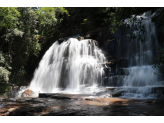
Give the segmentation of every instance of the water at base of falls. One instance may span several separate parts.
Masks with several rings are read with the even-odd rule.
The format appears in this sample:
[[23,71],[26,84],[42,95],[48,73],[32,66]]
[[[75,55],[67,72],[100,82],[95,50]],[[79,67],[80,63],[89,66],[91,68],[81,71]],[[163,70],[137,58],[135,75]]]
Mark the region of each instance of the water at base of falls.
[[97,47],[94,40],[86,39],[87,40],[82,40],[80,41],[74,38],[70,38],[70,39],[60,44],[57,42],[54,43],[45,54],[39,64],[39,68],[35,70],[34,77],[30,85],[30,89],[46,93],[66,92],[67,93],[84,93],[87,91],[86,93],[96,91],[101,89],[98,86],[102,84],[102,78],[104,74],[103,65],[106,61],[106,59],[104,55],[101,50]]
[[164,81],[160,81],[160,77],[162,77],[162,75],[154,75],[154,72],[159,72],[158,69],[153,69],[152,66],[148,65],[146,67],[146,65],[144,66],[137,66],[126,68],[122,68],[127,75],[122,76],[116,75],[119,76],[120,81],[114,81],[118,84],[114,86],[117,87],[118,87],[124,91],[121,96],[121,97],[128,98],[135,98],[139,99],[150,98],[163,98],[164,86]]

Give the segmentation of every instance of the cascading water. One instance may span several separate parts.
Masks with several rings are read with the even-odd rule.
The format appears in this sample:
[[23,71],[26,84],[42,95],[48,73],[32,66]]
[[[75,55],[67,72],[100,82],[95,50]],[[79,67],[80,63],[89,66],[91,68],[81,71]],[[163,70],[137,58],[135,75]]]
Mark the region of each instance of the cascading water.
[[[126,50],[127,56],[127,58],[129,62],[129,67],[122,70],[127,71],[128,75],[123,77],[122,82],[122,84],[121,84],[125,91],[123,94],[123,97],[134,98],[150,98],[159,97],[163,96],[159,93],[154,93],[152,92],[154,87],[164,87],[164,83],[160,82],[159,81],[160,76],[154,75],[154,72],[157,73],[159,72],[158,69],[153,69],[151,65],[149,65],[152,60],[153,60],[154,56],[154,47],[157,47],[158,45],[156,34],[155,27],[154,23],[151,22],[151,12],[146,12],[141,16],[137,16],[137,20],[138,22],[141,18],[142,17],[143,18],[142,25],[146,26],[145,27],[144,42],[138,41],[128,42],[128,49]],[[134,33],[136,36],[138,32],[135,31]],[[120,44],[120,41],[117,43]],[[134,23],[134,25],[138,23]],[[129,25],[132,26],[132,24]]]
[[46,93],[63,92],[61,91],[72,93],[85,93],[86,90],[84,88],[88,87],[88,90],[90,87],[90,91],[95,91],[94,89],[98,86],[102,84],[102,78],[104,74],[103,65],[103,63],[106,63],[106,59],[104,55],[101,50],[97,47],[94,41],[89,39],[80,41],[74,38],[70,38],[70,39],[60,44],[59,45],[58,41],[53,44],[45,54],[39,64],[39,66],[36,70],[34,74],[33,80],[32,80],[30,85],[30,89]]
[[[36,70],[34,74],[33,80],[31,81],[30,88],[31,90],[38,91],[46,93],[84,93],[91,94],[102,91],[109,94],[103,86],[107,86],[114,87],[118,89],[118,91],[122,93],[122,97],[131,98],[153,98],[160,97],[163,95],[157,90],[153,88],[164,87],[164,82],[160,81],[160,76],[154,75],[154,72],[158,73],[158,69],[153,69],[150,63],[154,58],[154,47],[157,47],[158,45],[154,23],[151,22],[151,18],[152,16],[150,12],[146,12],[141,16],[137,16],[137,20],[144,18],[141,24],[145,26],[144,42],[136,41],[126,43],[127,47],[125,53],[128,60],[129,66],[128,68],[123,68],[121,69],[124,74],[125,75],[121,75],[119,69],[115,69],[115,73],[111,73],[111,68],[108,68],[110,75],[105,77],[104,66],[107,62],[107,61],[102,51],[98,48],[93,40],[89,39],[79,41],[75,38],[71,38],[63,43],[59,44],[58,41],[53,44],[45,54],[39,64],[39,66]],[[118,54],[121,54],[121,45],[122,41],[118,39]],[[137,36],[137,30],[133,33]],[[112,91],[109,92],[113,93]]]

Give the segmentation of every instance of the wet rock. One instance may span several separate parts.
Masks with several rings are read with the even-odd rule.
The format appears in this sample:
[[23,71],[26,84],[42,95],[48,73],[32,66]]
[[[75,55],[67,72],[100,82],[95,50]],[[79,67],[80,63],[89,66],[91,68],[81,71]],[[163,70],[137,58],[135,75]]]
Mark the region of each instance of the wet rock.
[[64,38],[60,38],[58,39],[59,43],[60,43],[64,41]]
[[48,93],[39,93],[39,98],[48,98],[54,96],[52,95],[56,95],[58,94]]
[[11,89],[8,95],[8,98],[14,98],[18,96],[18,92],[27,88],[29,87],[27,86],[14,86],[12,87],[11,88]]
[[117,62],[119,66],[119,67],[123,67],[127,68],[129,63],[128,64],[128,59],[124,58],[117,61]]
[[24,91],[21,96],[22,98],[29,97],[38,97],[39,92],[35,92],[29,89],[28,89]]
[[103,92],[97,93],[97,96],[100,96],[104,98],[115,97],[123,96],[122,95],[122,93],[126,92],[120,88],[110,87],[111,88],[106,88],[106,92]]
[[28,89],[26,90],[25,90],[21,97],[25,97],[32,96],[32,94],[34,94],[32,90]]
[[150,99],[148,100],[144,100],[144,102],[150,104],[156,101],[152,100],[154,99]]
[[114,76],[114,73],[110,73],[109,76]]
[[124,76],[120,75],[114,76],[111,74],[108,78],[107,82],[108,80],[107,84],[108,82],[108,86],[110,86],[119,87],[123,85],[123,82]]
[[113,95],[110,97],[118,97],[123,95],[121,94],[125,91],[119,91],[110,95]]
[[119,78],[117,76],[113,76],[111,75],[108,79],[108,86],[115,86],[113,87],[117,86],[117,85]]
[[164,87],[155,87],[151,89],[151,93],[153,94],[157,94],[157,98],[164,98]]
[[107,86],[108,84],[108,77],[104,77],[104,85],[102,86]]
[[107,91],[111,91],[116,89],[114,87],[112,88],[110,87],[109,89],[108,87],[104,89]]
[[84,37],[80,36],[77,37],[77,38],[80,42],[80,40],[84,40]]
[[69,37],[65,37],[64,40],[68,40],[70,37],[71,39],[70,35]]
[[[91,98],[90,96],[86,97],[86,100],[68,100],[60,99],[60,100],[45,98],[27,98],[29,102],[25,101],[23,102],[26,103],[22,105],[17,101],[21,99],[16,100],[15,105],[13,102],[12,105],[8,101],[5,107],[0,108],[0,116],[7,116],[5,115],[14,116],[100,116],[98,115],[107,116],[116,116],[121,115],[119,116],[132,115],[136,115],[138,116],[143,114],[144,112],[144,115],[149,115],[153,116],[164,115],[163,109],[164,107],[163,103],[164,101],[163,99],[158,100],[156,99],[146,100],[146,103],[144,100],[140,100],[116,98],[111,97],[111,96],[108,92],[111,91],[115,92],[116,91],[121,91],[120,89],[114,88],[106,88],[107,92],[103,98],[101,97],[103,96],[99,97]],[[66,98],[66,94],[58,94],[58,95],[62,96],[62,95]],[[78,94],[75,98],[81,98]],[[21,100],[26,100],[26,98],[22,98]],[[71,93],[70,95],[67,95],[67,96],[72,97]],[[114,94],[119,94],[118,92]]]
[[118,69],[117,71],[117,75],[127,75],[128,77],[129,73],[128,69],[121,68],[123,69]]
[[111,70],[110,67],[105,67],[104,70],[106,74],[107,76],[108,74]]
[[123,84],[124,81],[123,80],[125,76],[123,75],[118,75],[117,77],[118,79],[116,85],[118,87],[123,86],[124,82]]
[[55,96],[51,96],[51,98],[56,99],[73,99],[71,97],[63,96],[53,95]]

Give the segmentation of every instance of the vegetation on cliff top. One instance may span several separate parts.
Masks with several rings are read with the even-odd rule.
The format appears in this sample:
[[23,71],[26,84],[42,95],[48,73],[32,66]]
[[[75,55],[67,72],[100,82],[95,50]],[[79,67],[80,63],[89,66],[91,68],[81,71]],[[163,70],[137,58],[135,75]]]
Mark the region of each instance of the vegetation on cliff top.
[[68,11],[65,9],[61,7],[47,7],[43,8],[31,7],[1,7],[0,10],[0,52],[0,81],[3,82],[8,82],[12,83],[17,84],[22,80],[24,75],[26,74],[28,66],[28,62],[32,62],[37,57],[44,46],[45,43],[53,39],[54,34],[58,32],[58,28],[62,20],[62,17],[65,13],[68,17],[69,16]]

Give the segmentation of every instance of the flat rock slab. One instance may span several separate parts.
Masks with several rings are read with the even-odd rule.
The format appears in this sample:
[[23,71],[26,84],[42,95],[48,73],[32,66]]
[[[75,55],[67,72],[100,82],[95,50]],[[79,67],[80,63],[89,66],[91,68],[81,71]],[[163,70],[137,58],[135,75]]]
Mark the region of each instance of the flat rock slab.
[[[6,98],[8,99],[1,98],[0,103],[0,116],[164,116],[164,99],[128,99],[122,98],[110,97],[110,94],[120,95],[122,90],[122,88],[106,88],[106,90],[102,92],[98,93],[94,95],[86,94],[73,94],[51,93],[39,93],[39,97],[37,98],[28,97],[24,98]],[[161,93],[163,92],[163,88],[154,88],[161,91]]]
[[80,99],[87,96],[88,98],[88,96],[92,96],[93,95],[85,94],[66,94],[52,93],[39,93],[39,98],[47,98],[60,99]]
[[13,98],[3,99],[0,104],[0,116],[143,116],[164,116],[164,99],[159,99],[139,100],[133,99],[113,98],[91,97],[90,95],[64,94],[42,94],[44,93],[40,94],[41,98],[19,98],[15,99]]

